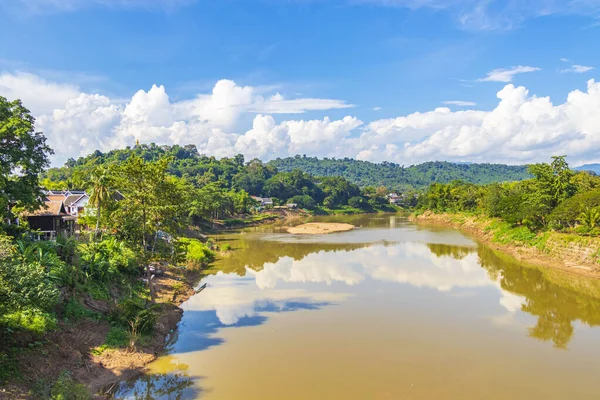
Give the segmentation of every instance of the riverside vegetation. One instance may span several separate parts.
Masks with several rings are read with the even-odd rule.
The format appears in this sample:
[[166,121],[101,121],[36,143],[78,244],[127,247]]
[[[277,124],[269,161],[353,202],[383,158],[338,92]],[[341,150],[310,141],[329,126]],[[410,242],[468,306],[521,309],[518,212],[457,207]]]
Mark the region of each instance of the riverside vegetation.
[[565,156],[554,156],[551,163],[542,163],[531,165],[527,169],[534,178],[522,181],[480,185],[456,181],[446,184],[435,183],[420,197],[416,219],[424,221],[437,221],[465,227],[501,245],[533,249],[533,259],[540,255],[548,255],[547,260],[559,262],[597,275],[600,249],[600,177],[585,171],[574,171],[570,169]]
[[[140,366],[149,361],[164,343],[164,336],[178,321],[177,306],[190,292],[189,273],[203,268],[215,259],[218,246],[189,237],[216,220],[229,224],[268,219],[264,214],[255,214],[256,205],[251,195],[272,197],[275,204],[295,203],[313,213],[353,213],[398,210],[389,204],[386,196],[391,189],[402,187],[369,177],[352,176],[353,182],[339,176],[317,177],[298,169],[281,172],[273,164],[254,159],[246,163],[242,155],[221,159],[200,155],[194,146],[170,146],[142,145],[68,160],[63,167],[47,169],[52,151],[42,133],[35,131],[33,118],[21,102],[0,98],[0,317],[0,393],[7,396],[59,399],[86,399],[103,384],[110,384],[126,376],[130,365]],[[531,239],[545,229],[560,229],[588,235],[597,235],[596,192],[599,180],[589,175],[571,173],[561,158],[550,166],[542,165],[529,169],[536,179],[516,183],[481,186],[465,183],[435,184],[419,199],[422,208],[444,211],[486,212],[516,226],[516,230]],[[25,223],[14,224],[21,212],[36,210],[42,205],[43,190],[84,189],[90,193],[90,208],[78,219],[82,229],[77,237],[60,237],[54,242],[34,242]],[[404,207],[417,206],[417,192],[412,189],[405,198]],[[514,211],[520,217],[511,220],[513,201],[529,210],[527,215]],[[539,188],[543,202],[535,205],[533,195],[527,196],[529,188]],[[471,167],[459,166],[460,170],[486,172],[497,167]],[[154,278],[151,265],[160,265],[166,275]],[[126,359],[127,368],[114,366],[119,355]],[[522,170],[508,175],[504,179],[523,179]],[[546,218],[551,209],[553,215],[563,209],[561,218]],[[136,364],[126,354],[138,354]],[[502,193],[495,202],[489,193]],[[441,163],[438,175],[448,166]],[[381,163],[381,169],[396,168]],[[502,172],[491,180],[502,180]],[[119,369],[120,377],[110,373]]]

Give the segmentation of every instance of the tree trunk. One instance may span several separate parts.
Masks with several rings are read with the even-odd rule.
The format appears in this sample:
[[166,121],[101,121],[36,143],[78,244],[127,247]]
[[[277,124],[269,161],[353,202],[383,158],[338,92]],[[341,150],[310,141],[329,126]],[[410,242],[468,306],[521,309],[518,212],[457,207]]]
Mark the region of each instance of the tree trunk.
[[98,202],[97,207],[97,219],[95,232],[95,236],[97,237],[99,232],[100,224],[101,211],[101,207],[100,202]]
[[152,274],[149,268],[149,258],[145,255],[147,255],[147,251],[146,216],[145,202],[142,198],[142,225],[143,223],[142,232],[142,243],[145,263],[146,273],[146,277],[147,277],[150,294],[152,304],[155,304],[155,296],[154,283],[152,278]]

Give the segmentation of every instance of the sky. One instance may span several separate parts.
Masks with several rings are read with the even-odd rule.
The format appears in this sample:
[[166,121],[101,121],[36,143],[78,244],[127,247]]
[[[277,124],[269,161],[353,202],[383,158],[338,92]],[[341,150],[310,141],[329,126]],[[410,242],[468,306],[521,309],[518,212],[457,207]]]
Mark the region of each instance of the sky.
[[55,152],[52,165],[60,165],[68,158],[143,143],[195,145],[201,153],[221,157],[237,155],[265,160],[301,154],[322,157],[349,157],[376,162],[389,161],[404,165],[436,160],[520,164],[547,161],[554,155],[567,155],[571,165],[600,162],[600,51],[600,0],[79,0],[1,0],[0,5],[0,95],[10,100],[20,99],[36,118],[36,130],[43,131]]

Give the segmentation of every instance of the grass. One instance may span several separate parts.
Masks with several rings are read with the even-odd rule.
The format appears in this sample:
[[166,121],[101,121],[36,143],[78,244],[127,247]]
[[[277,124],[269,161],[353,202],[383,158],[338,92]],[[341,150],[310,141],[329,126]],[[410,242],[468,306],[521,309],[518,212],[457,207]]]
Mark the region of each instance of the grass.
[[98,320],[102,318],[102,315],[96,312],[91,311],[80,303],[80,302],[73,298],[65,305],[64,312],[64,316],[65,322],[73,322],[78,321],[85,318],[89,318]]

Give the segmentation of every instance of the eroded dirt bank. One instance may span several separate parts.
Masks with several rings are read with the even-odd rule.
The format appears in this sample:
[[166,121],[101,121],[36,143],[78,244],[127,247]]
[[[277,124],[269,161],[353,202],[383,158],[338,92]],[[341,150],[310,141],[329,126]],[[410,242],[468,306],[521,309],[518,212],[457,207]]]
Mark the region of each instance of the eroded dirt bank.
[[[183,313],[179,305],[188,299],[195,293],[190,283],[198,278],[192,275],[185,277],[167,270],[165,275],[156,278],[156,290],[158,307],[158,318],[152,336],[137,346],[135,351],[129,351],[125,348],[98,350],[105,342],[111,324],[105,319],[96,320],[84,319],[76,323],[60,322],[58,328],[37,341],[40,345],[35,348],[21,352],[17,357],[19,364],[19,373],[22,378],[20,383],[10,385],[0,390],[0,399],[36,399],[36,385],[54,382],[62,371],[68,371],[74,380],[87,386],[96,399],[103,399],[109,397],[105,393],[122,381],[130,379],[144,372],[145,366],[156,359],[166,347],[168,337],[176,330]],[[88,299],[84,302],[92,308],[110,310],[112,306],[109,301],[101,301]]]

